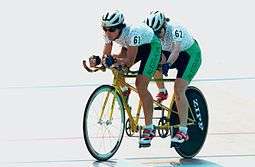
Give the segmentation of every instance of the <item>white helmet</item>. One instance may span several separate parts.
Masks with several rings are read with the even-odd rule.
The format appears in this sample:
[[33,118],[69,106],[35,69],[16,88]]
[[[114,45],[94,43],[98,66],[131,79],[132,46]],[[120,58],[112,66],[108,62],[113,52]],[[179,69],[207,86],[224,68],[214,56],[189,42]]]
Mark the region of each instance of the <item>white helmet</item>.
[[155,11],[151,12],[149,16],[148,16],[146,20],[146,24],[154,30],[152,31],[158,31],[164,24],[166,19],[165,18],[164,14],[158,11]]
[[119,25],[123,23],[124,21],[124,17],[122,13],[120,11],[116,10],[112,12],[108,12],[102,16],[102,26],[105,27],[111,27]]

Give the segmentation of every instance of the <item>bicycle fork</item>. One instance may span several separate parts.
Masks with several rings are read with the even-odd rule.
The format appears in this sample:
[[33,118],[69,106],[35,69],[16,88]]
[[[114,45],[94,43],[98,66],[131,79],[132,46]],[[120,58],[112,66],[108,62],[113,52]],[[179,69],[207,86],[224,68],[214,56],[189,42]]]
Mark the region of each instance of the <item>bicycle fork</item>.
[[104,99],[103,105],[99,114],[99,119],[98,123],[102,125],[104,123],[107,125],[108,125],[112,124],[113,117],[112,117],[114,109],[116,96],[115,94],[117,93],[114,93],[114,95],[112,99],[112,103],[111,104],[110,102],[111,106],[108,119],[105,122],[103,121],[103,117],[107,103],[109,99],[110,93],[112,92],[107,92],[106,97]]

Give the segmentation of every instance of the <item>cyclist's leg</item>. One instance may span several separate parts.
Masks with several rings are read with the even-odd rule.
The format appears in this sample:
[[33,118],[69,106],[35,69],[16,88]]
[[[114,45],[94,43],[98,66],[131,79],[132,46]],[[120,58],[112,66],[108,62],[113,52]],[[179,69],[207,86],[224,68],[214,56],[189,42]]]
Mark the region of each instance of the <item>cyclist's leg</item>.
[[181,78],[177,78],[175,82],[174,87],[175,99],[177,108],[180,121],[180,126],[185,127],[187,126],[188,112],[188,101],[186,97],[185,92],[188,86],[189,82],[184,80]]
[[151,139],[155,136],[155,129],[152,123],[153,109],[153,99],[150,92],[148,90],[148,85],[157,68],[160,58],[161,47],[159,39],[155,36],[154,37],[150,45],[144,45],[139,48],[137,57],[140,57],[141,62],[140,65],[139,70],[139,74],[136,79],[136,85],[138,92],[142,105],[144,112],[145,120],[145,124],[146,126],[140,141],[140,145],[149,146],[150,146]]
[[[139,97],[142,104],[143,112],[144,110],[145,124],[145,128],[141,137],[139,143],[141,147],[149,147],[152,139],[155,135],[156,130],[155,129],[153,125],[152,119],[153,115],[153,99],[151,94],[148,90],[148,85],[150,81],[150,79],[146,76],[142,74],[139,74],[136,78],[136,82],[135,82]],[[142,65],[142,62],[141,63]]]
[[153,106],[153,99],[150,93],[147,88],[150,81],[146,76],[142,75],[139,74],[136,78],[136,82],[135,82],[139,97],[141,101],[144,112],[145,120],[145,125],[150,125],[152,124]]
[[[168,95],[167,89],[165,88],[164,81],[156,81],[156,86],[157,84],[158,90],[159,90],[157,95],[156,96],[157,101],[161,102],[162,101],[167,99]],[[163,79],[163,75],[162,75],[161,71],[157,70],[154,75],[154,78],[157,79]]]
[[136,79],[136,85],[140,99],[142,103],[143,111],[144,109],[145,121],[145,125],[149,125],[152,124],[152,117],[153,103],[153,99],[150,93],[147,88],[150,81],[150,80],[155,73],[156,69],[157,69],[160,58],[161,47],[159,39],[155,36],[154,37],[151,44],[147,44],[143,45],[138,48],[138,54],[137,56],[141,61],[138,74],[139,74]]
[[172,140],[172,142],[181,143],[189,139],[187,132],[188,128],[187,128],[188,110],[188,105],[189,107],[188,101],[186,97],[185,92],[188,86],[189,82],[186,81],[181,78],[177,78],[174,85],[174,89],[176,106],[178,111],[179,121],[180,119],[180,125],[179,129]]
[[184,72],[181,78],[189,82],[193,79],[198,70],[201,65],[201,51],[199,46],[196,40],[195,40],[194,44],[188,49],[185,51],[189,56],[190,54],[190,59]]
[[[127,100],[131,90],[121,82],[117,83],[119,84],[125,98]],[[127,56],[127,48],[123,47],[122,46],[120,53],[118,54],[117,54],[112,55],[119,58],[123,58]],[[125,77],[123,76],[119,76],[119,78],[121,81],[125,81]]]
[[[157,79],[163,79],[163,75],[162,75],[161,71],[157,70],[154,75],[154,78]],[[156,84],[159,89],[164,89],[165,88],[164,83],[163,81],[156,81]]]
[[[165,88],[164,81],[156,81],[156,84],[159,90],[158,94],[156,96],[157,101],[161,102],[162,101],[167,99],[168,95],[167,89]],[[161,61],[162,59],[164,63],[169,57],[170,53],[171,52],[166,51],[162,51],[161,57]],[[157,70],[154,75],[154,78],[157,79],[163,79],[163,76],[161,71],[159,70]]]
[[190,82],[193,78],[198,70],[201,64],[201,53],[200,49],[198,45],[195,40],[195,42],[187,51],[183,52],[180,53],[180,58],[177,63],[178,72],[174,87],[175,96],[176,100],[176,104],[180,121],[180,126],[179,131],[174,139],[176,139],[176,142],[182,142],[186,140],[188,140],[187,129],[188,109],[189,104],[185,94],[187,88]]

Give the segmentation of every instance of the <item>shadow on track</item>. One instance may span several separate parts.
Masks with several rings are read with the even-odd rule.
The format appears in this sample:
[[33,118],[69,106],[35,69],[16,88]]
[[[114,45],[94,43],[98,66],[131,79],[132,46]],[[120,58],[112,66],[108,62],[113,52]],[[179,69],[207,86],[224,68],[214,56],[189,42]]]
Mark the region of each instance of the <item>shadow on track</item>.
[[96,161],[92,163],[89,167],[146,167],[188,167],[224,167],[220,165],[206,160],[201,159],[197,159],[193,158],[195,159],[184,159],[165,161],[153,161],[140,163],[136,162],[132,162],[128,160],[124,160],[108,161]]

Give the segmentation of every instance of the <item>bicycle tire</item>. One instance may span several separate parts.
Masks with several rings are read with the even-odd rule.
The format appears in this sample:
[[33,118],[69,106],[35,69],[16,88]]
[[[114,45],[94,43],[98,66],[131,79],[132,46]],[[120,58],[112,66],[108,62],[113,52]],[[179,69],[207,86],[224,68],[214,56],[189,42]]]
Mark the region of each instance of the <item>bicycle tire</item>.
[[[121,97],[114,87],[109,85],[102,85],[95,89],[89,98],[86,105],[83,118],[83,133],[86,146],[91,155],[96,159],[100,161],[105,161],[112,157],[117,151],[120,145],[123,138],[125,123],[125,114],[123,104]],[[100,115],[99,112],[102,107],[99,103],[103,104],[105,99],[105,95],[109,94],[107,100],[111,100],[109,103],[108,101],[104,104],[106,111],[102,114],[102,119],[99,119]],[[110,103],[110,109],[113,105],[113,115],[116,114],[120,117],[115,117],[111,120],[109,120],[110,110],[106,110],[109,105]],[[118,133],[115,137],[112,133],[116,131]],[[103,136],[96,136],[101,135]],[[118,110],[118,112],[115,111]]]
[[[197,88],[193,86],[189,86],[185,92],[191,109],[196,121],[195,125],[192,125],[188,126],[188,128],[189,140],[183,143],[178,147],[175,147],[176,152],[182,157],[185,158],[192,158],[197,155],[200,151],[205,141],[207,135],[209,118],[207,105],[205,98],[201,91]],[[190,112],[189,114],[189,118],[191,116]]]

